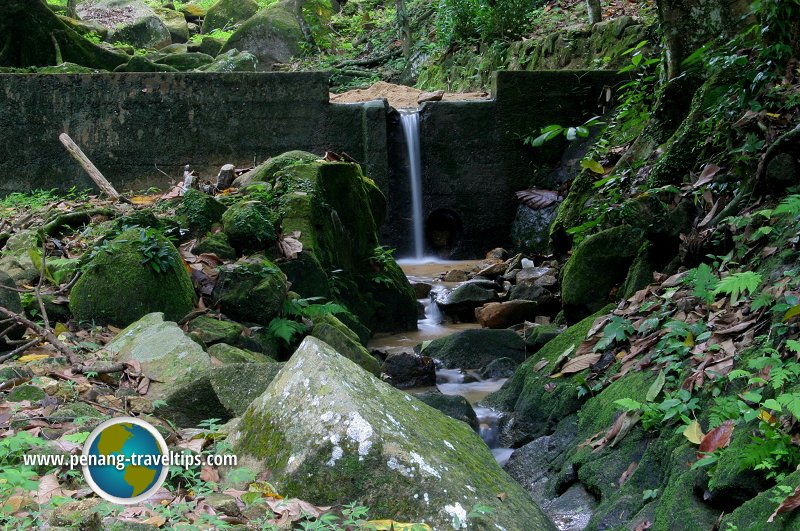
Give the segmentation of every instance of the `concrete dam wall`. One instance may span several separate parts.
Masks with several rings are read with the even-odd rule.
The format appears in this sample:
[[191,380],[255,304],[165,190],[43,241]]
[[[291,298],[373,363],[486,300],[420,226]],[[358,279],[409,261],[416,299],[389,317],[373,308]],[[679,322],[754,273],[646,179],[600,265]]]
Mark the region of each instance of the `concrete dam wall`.
[[[407,255],[411,248],[411,196],[404,139],[398,113],[382,100],[356,104],[330,104],[326,73],[306,73],[167,74],[153,73],[47,75],[27,74],[0,74],[0,193],[46,189],[91,188],[92,183],[59,143],[57,135],[66,131],[119,190],[139,190],[155,184],[164,187],[178,180],[186,163],[210,180],[224,163],[248,166],[294,148],[321,154],[326,151],[345,152],[359,161],[388,197],[389,210],[382,236],[385,244],[397,248],[397,257]],[[486,241],[501,242],[507,239],[516,208],[513,193],[530,186],[534,168],[557,161],[564,145],[557,142],[537,151],[524,146],[519,138],[553,122],[573,126],[598,113],[598,101],[607,86],[615,84],[614,72],[497,72],[490,101],[432,101],[421,108],[420,140],[422,159],[423,212],[428,250],[446,251],[451,258],[475,257],[485,252]]]

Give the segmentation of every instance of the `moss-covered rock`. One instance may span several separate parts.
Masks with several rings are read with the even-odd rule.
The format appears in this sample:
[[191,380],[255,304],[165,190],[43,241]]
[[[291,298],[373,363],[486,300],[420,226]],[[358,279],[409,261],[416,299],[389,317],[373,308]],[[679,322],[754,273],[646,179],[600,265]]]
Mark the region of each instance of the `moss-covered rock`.
[[243,326],[235,322],[214,318],[206,315],[202,315],[194,319],[188,323],[187,327],[190,337],[207,346],[211,346],[217,343],[221,343],[236,344],[244,329]]
[[623,225],[602,231],[589,237],[578,245],[562,271],[561,290],[564,312],[568,322],[574,323],[606,305],[613,290],[625,280],[629,268],[641,246],[642,240],[640,232],[628,226]]
[[[321,504],[338,504],[357,499],[377,514],[399,521],[423,521],[436,528],[450,527],[456,514],[465,520],[466,512],[477,503],[492,507],[492,513],[469,521],[473,529],[519,528],[520,521],[528,528],[546,531],[554,528],[524,490],[501,469],[480,437],[466,425],[453,419],[373,377],[317,339],[308,336],[262,395],[251,404],[229,440],[238,456],[254,456],[271,475],[270,480],[284,496],[302,496]],[[495,496],[500,492],[507,494],[502,502]]]
[[284,364],[271,362],[273,363],[235,363],[215,368],[210,375],[212,386],[218,399],[232,416],[242,416],[253,400],[262,395]]
[[220,73],[245,72],[253,72],[257,70],[258,60],[254,55],[247,51],[241,51],[234,49],[225,52],[217,54],[214,62],[206,66],[199,68],[200,71]]
[[33,385],[26,384],[15,387],[11,390],[6,398],[7,402],[15,402],[28,401],[32,403],[35,403],[44,399],[46,395],[42,389]]
[[226,208],[223,204],[207,194],[195,189],[188,189],[183,197],[181,205],[177,211],[180,217],[184,217],[189,228],[194,234],[204,234],[211,229],[214,224],[221,221]]
[[423,354],[441,361],[446,368],[481,369],[493,361],[500,358],[509,358],[518,363],[525,361],[526,351],[525,344],[521,337],[511,330],[471,329],[457,332],[451,335],[433,340],[422,349]]
[[438,410],[452,418],[466,423],[475,431],[479,431],[479,424],[477,416],[474,410],[467,400],[463,396],[457,395],[447,395],[442,393],[437,389],[414,395],[417,399]]
[[188,41],[189,37],[189,30],[187,22],[184,15],[172,9],[162,8],[155,8],[154,11],[167,29],[170,35],[171,42],[176,43],[184,43]]
[[278,172],[292,165],[307,163],[318,161],[320,157],[309,152],[298,150],[292,150],[271,158],[244,174],[238,177],[234,184],[238,187],[244,187],[257,182],[271,182]]
[[[719,525],[719,529],[732,529],[754,531],[774,531],[795,530],[800,528],[800,512],[796,510],[776,517],[772,523],[767,521],[779,504],[774,500],[785,498],[787,493],[774,487],[760,493],[730,513],[724,516]],[[790,493],[800,485],[800,472],[795,471],[779,484],[788,488]]]
[[169,29],[163,21],[153,13],[152,15],[142,17],[128,24],[122,24],[118,26],[109,34],[108,39],[112,42],[123,42],[132,46],[138,49],[159,49],[172,43],[172,41]]
[[376,376],[380,376],[381,371],[379,362],[360,344],[358,336],[333,315],[326,315],[316,319],[310,334],[331,346],[340,354]]
[[227,236],[222,232],[210,233],[191,249],[195,255],[206,253],[214,254],[220,258],[225,259],[232,259],[236,258],[237,254],[235,250],[229,243]]
[[127,63],[117,66],[114,70],[114,72],[128,72],[135,73],[158,72],[178,72],[178,70],[170,66],[162,64],[158,64],[141,55],[133,55]]
[[[576,391],[575,375],[554,379],[548,378],[554,368],[555,361],[568,349],[577,348],[584,340],[596,317],[606,312],[610,307],[575,324],[547,343],[534,355],[517,368],[512,378],[504,384],[500,390],[488,396],[484,401],[487,405],[505,411],[513,413],[514,421],[510,436],[515,446],[550,432],[561,419],[577,411],[585,399],[579,398]],[[543,359],[549,363],[538,372],[532,368]],[[553,384],[552,388],[544,384]]]
[[187,46],[187,52],[196,52],[205,54],[216,58],[224,44],[224,40],[206,35],[200,37],[199,41],[192,40]]
[[[14,291],[17,286],[13,279],[4,271],[0,269],[0,285],[4,287],[0,288],[0,306],[16,313],[22,313],[23,309],[22,301],[18,292]],[[18,327],[8,333],[8,338],[13,340],[21,338],[24,333],[24,328]],[[5,341],[0,341],[0,344],[5,344]],[[4,288],[13,288],[11,289],[3,289]]]
[[[194,288],[177,249],[164,237],[152,232],[146,232],[140,229],[132,229],[122,233],[103,248],[87,263],[84,273],[72,289],[70,296],[70,309],[78,321],[125,326],[152,312],[163,312],[167,320],[178,321],[192,310],[195,298]],[[161,253],[156,263],[143,253],[147,249]],[[156,266],[163,267],[164,271],[156,271]]]
[[39,271],[33,262],[31,255],[40,252],[41,247],[40,238],[36,230],[21,230],[11,235],[3,248],[2,255],[0,258],[0,269],[9,275],[14,281],[31,283],[38,279],[39,275]]
[[259,363],[270,363],[275,361],[266,355],[239,348],[223,343],[217,343],[207,348],[207,353],[213,358],[224,364]]
[[271,70],[273,64],[287,62],[301,51],[300,45],[303,41],[303,36],[299,23],[294,17],[291,1],[283,0],[260,11],[245,22],[233,34],[222,49],[223,53],[233,49],[245,50],[253,54],[258,59],[258,70],[267,71]]
[[195,52],[189,52],[185,53],[175,53],[167,55],[155,62],[161,64],[169,66],[179,71],[184,72],[194,70],[210,64],[214,62],[214,57],[203,53]]
[[283,271],[291,285],[291,290],[297,293],[304,298],[316,297],[331,298],[331,294],[328,277],[317,258],[311,253],[307,251],[301,251],[295,260],[285,260],[278,263],[279,268]]
[[201,377],[211,365],[210,358],[199,345],[186,336],[176,323],[165,321],[163,313],[151,313],[132,324],[118,334],[116,338],[104,348],[119,362],[136,361],[140,363],[143,374],[152,380],[147,395],[150,399],[162,399],[168,396],[176,386],[191,382]]
[[266,325],[281,312],[287,292],[286,277],[272,262],[257,255],[247,260],[222,266],[213,294],[214,299],[225,315],[238,321],[256,323]]
[[230,207],[222,216],[223,229],[231,245],[240,252],[249,251],[262,251],[276,242],[277,235],[269,207],[260,201],[243,201]]
[[158,409],[159,417],[166,419],[181,427],[195,427],[204,420],[215,418],[225,422],[233,416],[219,399],[211,383],[210,377],[212,372],[209,368],[205,368],[192,375],[191,380],[173,385],[166,394],[164,398],[166,404]]
[[244,22],[258,12],[259,7],[255,0],[220,0],[209,8],[203,22],[202,29],[202,33],[210,33],[217,29],[228,29]]

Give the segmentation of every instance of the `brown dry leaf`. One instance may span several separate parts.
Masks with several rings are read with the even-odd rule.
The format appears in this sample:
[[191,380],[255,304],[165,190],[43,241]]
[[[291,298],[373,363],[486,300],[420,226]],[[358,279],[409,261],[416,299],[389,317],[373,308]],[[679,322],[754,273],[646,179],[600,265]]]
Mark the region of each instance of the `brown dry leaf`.
[[544,368],[544,367],[548,365],[549,361],[545,359],[543,359],[539,361],[533,366],[533,370],[537,372]]
[[688,271],[678,273],[674,274],[669,277],[662,283],[661,288],[667,288],[674,287],[680,285],[688,273]]
[[639,463],[634,460],[629,466],[623,473],[619,479],[618,484],[621,488],[624,484],[630,477],[636,469]]
[[599,331],[604,328],[605,325],[610,321],[611,317],[610,315],[603,315],[605,316],[598,317],[593,323],[586,337],[589,338],[595,335]]
[[135,205],[148,206],[152,205],[162,197],[154,195],[138,195],[130,198],[131,203]]
[[298,255],[303,249],[303,245],[299,240],[301,234],[300,231],[295,231],[290,234],[282,238],[278,243],[281,255],[289,259],[296,259]]
[[328,507],[319,507],[305,501],[294,498],[281,500],[266,499],[266,502],[276,515],[280,515],[280,520],[284,520],[294,522],[307,515],[312,518],[317,518],[331,509]]
[[716,331],[715,334],[718,335],[727,335],[732,334],[739,333],[749,328],[755,324],[756,320],[751,320],[747,321],[744,321],[723,330]]
[[727,420],[719,426],[715,428],[703,437],[699,444],[699,453],[711,453],[718,449],[727,447],[730,442],[734,428],[734,422],[731,420]]
[[557,191],[535,188],[516,192],[515,194],[519,201],[529,208],[536,210],[546,208],[557,202],[560,198]]
[[189,450],[195,453],[200,454],[206,442],[205,438],[198,438],[187,441],[183,441],[175,445],[180,448]]
[[220,479],[218,470],[217,469],[207,465],[204,465],[201,469],[200,475],[199,476],[202,481],[208,482],[219,483]]
[[781,514],[794,511],[798,507],[800,507],[800,486],[798,486],[793,493],[785,498],[770,516],[767,521],[771,523],[775,517]]
[[141,522],[144,524],[148,524],[159,528],[166,524],[167,521],[165,517],[161,515],[156,514],[152,516]]
[[637,526],[634,531],[645,531],[649,530],[652,526],[652,522],[651,521],[647,520],[637,525]]
[[54,474],[47,474],[40,479],[37,493],[35,497],[37,502],[41,505],[45,504],[51,500],[55,496],[63,497],[66,496],[64,489],[62,489],[58,482],[57,476]]
[[694,189],[707,184],[712,181],[715,175],[719,172],[721,168],[714,164],[707,164],[703,169],[697,181],[693,185]]
[[588,368],[600,360],[602,354],[596,353],[594,354],[586,354],[578,356],[566,362],[560,372],[563,374],[570,374],[579,372]]

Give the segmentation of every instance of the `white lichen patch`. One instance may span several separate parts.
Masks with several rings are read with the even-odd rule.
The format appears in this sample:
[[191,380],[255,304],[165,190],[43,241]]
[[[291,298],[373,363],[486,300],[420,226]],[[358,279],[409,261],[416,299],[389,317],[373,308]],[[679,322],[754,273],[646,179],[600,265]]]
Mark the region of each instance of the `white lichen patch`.
[[453,522],[453,529],[467,529],[467,512],[458,501],[452,505],[446,505],[443,510],[450,516]]
[[332,411],[328,411],[321,415],[320,420],[324,423],[328,423],[333,420],[334,416],[334,414]]
[[422,471],[439,479],[441,479],[441,476],[439,472],[431,466],[426,463],[425,462],[422,456],[421,456],[415,452],[411,452],[410,455],[413,461],[419,468]]
[[354,442],[358,443],[358,454],[362,457],[367,455],[372,446],[371,438],[374,432],[372,426],[357,412],[350,412],[350,422],[346,432],[348,437]]
[[445,440],[443,442],[445,446],[452,450],[455,450],[455,448],[449,441]]
[[394,457],[390,457],[387,462],[387,467],[392,470],[398,472],[402,475],[406,477],[412,478],[414,474],[413,468],[405,466],[401,463]]
[[337,460],[343,456],[343,449],[338,446],[334,446],[332,452],[331,458],[327,462],[327,466],[334,466]]

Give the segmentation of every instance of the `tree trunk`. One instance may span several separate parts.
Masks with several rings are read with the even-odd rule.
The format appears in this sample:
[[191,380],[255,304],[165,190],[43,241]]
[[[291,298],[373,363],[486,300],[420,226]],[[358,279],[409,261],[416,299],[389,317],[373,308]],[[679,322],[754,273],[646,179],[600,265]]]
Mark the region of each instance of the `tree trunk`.
[[586,0],[587,9],[589,18],[589,23],[593,24],[601,21],[601,9],[600,0]]
[[730,38],[749,22],[744,17],[749,11],[749,2],[745,0],[656,0],[665,41],[668,76],[671,80],[681,74],[683,70],[682,62],[696,50],[717,37]]
[[316,47],[316,43],[313,34],[312,30],[305,19],[303,12],[303,7],[305,3],[305,0],[294,0],[293,4],[295,12],[295,16],[300,26],[305,41],[312,47]]
[[399,32],[400,41],[401,41],[403,49],[403,54],[406,59],[409,59],[411,54],[410,50],[411,46],[411,35],[410,24],[405,5],[405,0],[396,0],[396,22]]

